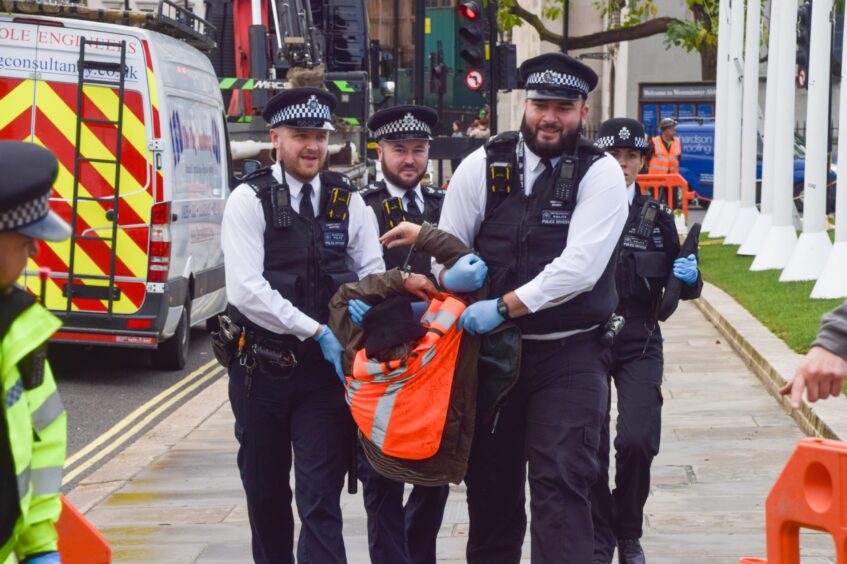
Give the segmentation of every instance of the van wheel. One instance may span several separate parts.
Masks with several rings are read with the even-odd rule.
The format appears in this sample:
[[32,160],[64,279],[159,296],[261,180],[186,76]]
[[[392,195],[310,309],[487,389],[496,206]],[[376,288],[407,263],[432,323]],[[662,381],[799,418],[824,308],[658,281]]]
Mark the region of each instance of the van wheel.
[[802,216],[804,208],[804,182],[799,182],[794,184],[793,189],[793,197],[794,203],[798,213]]
[[154,367],[165,370],[180,370],[184,368],[187,360],[189,350],[190,338],[190,301],[184,307],[178,323],[177,329],[174,335],[165,341],[159,344],[158,348],[153,352],[152,359]]

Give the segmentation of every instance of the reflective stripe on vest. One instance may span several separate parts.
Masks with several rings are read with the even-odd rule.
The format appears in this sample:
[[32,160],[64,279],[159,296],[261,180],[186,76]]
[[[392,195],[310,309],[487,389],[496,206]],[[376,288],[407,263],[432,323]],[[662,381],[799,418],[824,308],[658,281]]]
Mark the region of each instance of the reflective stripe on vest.
[[464,303],[449,295],[444,301],[433,300],[422,317],[422,324],[429,330],[405,358],[381,363],[368,358],[363,348],[358,351],[353,361],[352,376],[347,377],[346,398],[356,423],[364,435],[386,455],[413,460],[429,458],[438,451],[448,410],[455,368],[461,342],[461,332],[456,330],[457,320],[466,307]]
[[675,136],[669,150],[660,134],[652,138],[654,152],[652,157],[649,162],[649,174],[669,174],[678,172],[679,166],[679,157],[681,153],[681,143],[678,137]]
[[54,390],[50,396],[33,412],[32,417],[33,427],[35,431],[40,433],[65,411],[59,395],[58,390]]
[[22,500],[29,494],[29,490],[31,481],[31,469],[29,465],[24,470],[17,475],[17,481],[18,495],[20,500]]
[[33,496],[41,496],[53,494],[57,494],[60,492],[63,470],[62,466],[49,467],[34,469],[31,470],[31,476],[33,492]]

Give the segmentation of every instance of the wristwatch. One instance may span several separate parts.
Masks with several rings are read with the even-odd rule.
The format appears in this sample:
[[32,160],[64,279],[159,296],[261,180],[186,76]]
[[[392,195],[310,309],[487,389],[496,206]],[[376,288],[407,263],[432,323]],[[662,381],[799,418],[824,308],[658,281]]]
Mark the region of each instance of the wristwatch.
[[509,312],[508,307],[502,297],[497,299],[496,305],[498,313],[505,319],[509,319]]

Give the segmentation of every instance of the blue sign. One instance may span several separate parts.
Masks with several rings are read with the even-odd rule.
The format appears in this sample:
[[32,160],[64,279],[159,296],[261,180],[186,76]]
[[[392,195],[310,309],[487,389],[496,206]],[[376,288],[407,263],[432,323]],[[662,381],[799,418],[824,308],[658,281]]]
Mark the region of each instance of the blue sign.
[[705,104],[697,104],[697,116],[702,117],[710,118],[714,116],[714,104],[703,103]]
[[656,104],[643,104],[641,120],[643,124],[644,124],[648,134],[652,134],[656,131],[658,123],[657,122],[657,108]]
[[676,118],[676,104],[662,104],[660,107],[660,119],[671,118]]
[[678,117],[683,118],[690,118],[695,116],[694,111],[695,109],[693,104],[678,104]]

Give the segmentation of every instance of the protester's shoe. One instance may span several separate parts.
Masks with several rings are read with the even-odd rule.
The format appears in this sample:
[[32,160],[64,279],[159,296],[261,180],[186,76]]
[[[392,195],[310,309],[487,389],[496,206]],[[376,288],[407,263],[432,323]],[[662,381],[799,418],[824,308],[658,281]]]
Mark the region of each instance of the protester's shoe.
[[618,560],[619,564],[645,564],[645,557],[642,548],[638,539],[625,539],[618,541]]

